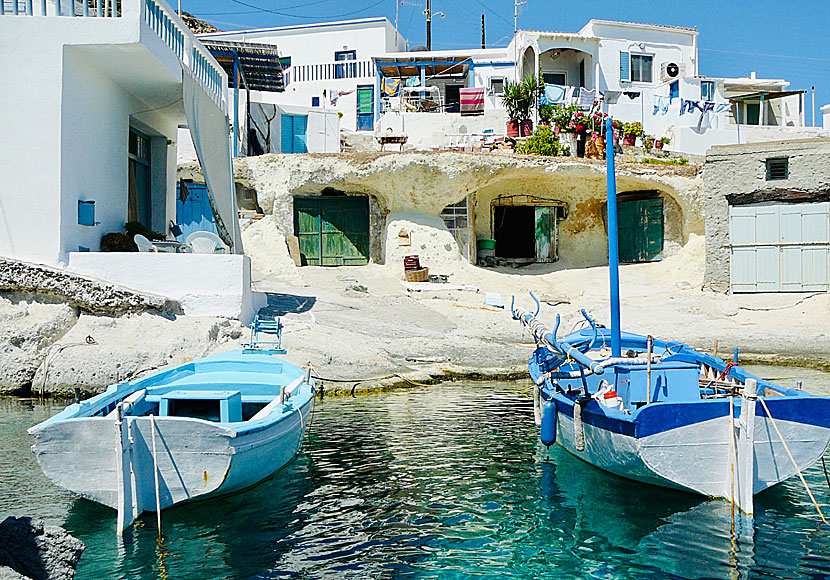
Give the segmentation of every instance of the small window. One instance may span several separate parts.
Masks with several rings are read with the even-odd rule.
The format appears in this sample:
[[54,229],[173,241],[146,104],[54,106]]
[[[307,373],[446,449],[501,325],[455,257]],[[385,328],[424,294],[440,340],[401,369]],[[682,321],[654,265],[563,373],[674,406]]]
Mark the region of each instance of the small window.
[[567,72],[544,72],[542,74],[544,83],[549,84],[563,85],[567,85]]
[[320,105],[320,97],[316,96],[312,96],[311,101],[311,106],[314,107],[319,107]]
[[672,81],[669,86],[669,97],[671,101],[675,98],[679,98],[679,81]]
[[773,158],[766,160],[766,180],[783,180],[788,179],[788,158]]
[[715,91],[715,85],[714,81],[701,81],[700,87],[701,89],[701,100],[706,101],[714,101]]
[[341,61],[356,60],[356,50],[347,50],[345,51],[336,51],[334,61]]
[[504,77],[489,77],[489,94],[496,95],[501,95],[504,93],[505,79]]
[[651,83],[652,81],[653,55],[637,54],[630,54],[630,71],[631,81],[638,82]]

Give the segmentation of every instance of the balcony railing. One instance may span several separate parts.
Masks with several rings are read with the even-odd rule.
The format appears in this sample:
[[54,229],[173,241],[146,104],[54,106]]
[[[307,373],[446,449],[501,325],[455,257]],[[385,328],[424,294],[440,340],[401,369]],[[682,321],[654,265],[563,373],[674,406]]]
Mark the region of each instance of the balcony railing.
[[225,80],[221,67],[170,7],[162,0],[0,0],[0,16],[7,15],[56,17],[100,17],[104,18],[140,16],[142,22],[154,32],[176,56],[185,69],[197,79],[220,108],[226,111]]
[[375,78],[375,65],[370,59],[365,61],[342,61],[316,64],[294,65],[285,72],[285,83],[311,82],[316,81],[338,79],[365,78]]

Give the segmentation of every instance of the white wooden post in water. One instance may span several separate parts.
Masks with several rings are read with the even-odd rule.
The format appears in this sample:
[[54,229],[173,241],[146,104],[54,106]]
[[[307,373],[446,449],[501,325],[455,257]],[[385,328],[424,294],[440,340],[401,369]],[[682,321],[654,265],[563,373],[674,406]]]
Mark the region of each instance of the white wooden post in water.
[[753,379],[747,379],[742,393],[741,412],[739,422],[739,433],[737,446],[736,477],[736,496],[733,500],[744,514],[751,516],[754,512],[754,465],[755,461],[754,444],[755,418],[757,381]]
[[120,401],[116,406],[115,412],[116,456],[117,492],[117,532],[120,536],[125,529],[131,525],[135,518],[135,498],[131,468],[131,445],[130,441],[128,419],[124,418],[122,404]]

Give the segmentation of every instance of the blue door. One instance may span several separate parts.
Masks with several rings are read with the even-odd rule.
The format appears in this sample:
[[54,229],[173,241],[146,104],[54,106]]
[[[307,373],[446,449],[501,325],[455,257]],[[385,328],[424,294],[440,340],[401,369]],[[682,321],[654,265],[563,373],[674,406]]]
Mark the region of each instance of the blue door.
[[307,153],[307,116],[299,115],[287,115],[283,114],[281,117],[281,153]]
[[181,181],[177,185],[176,217],[177,225],[181,228],[182,234],[176,238],[180,241],[184,241],[189,234],[198,231],[205,231],[217,233],[213,214],[208,197],[206,185],[196,183],[186,182],[184,195],[181,190]]

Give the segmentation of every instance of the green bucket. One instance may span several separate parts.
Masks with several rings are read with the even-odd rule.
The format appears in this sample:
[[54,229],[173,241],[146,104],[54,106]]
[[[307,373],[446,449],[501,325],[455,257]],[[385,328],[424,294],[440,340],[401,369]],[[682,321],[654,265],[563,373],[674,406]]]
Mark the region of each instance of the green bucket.
[[491,250],[495,249],[496,241],[497,240],[491,239],[482,238],[477,240],[477,244],[479,249],[484,249]]

